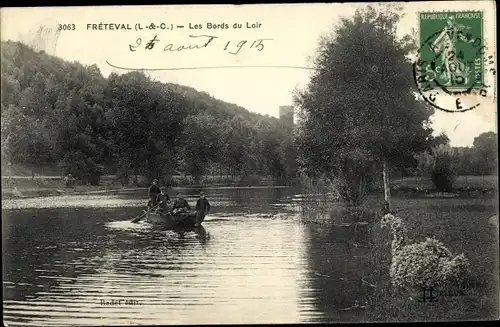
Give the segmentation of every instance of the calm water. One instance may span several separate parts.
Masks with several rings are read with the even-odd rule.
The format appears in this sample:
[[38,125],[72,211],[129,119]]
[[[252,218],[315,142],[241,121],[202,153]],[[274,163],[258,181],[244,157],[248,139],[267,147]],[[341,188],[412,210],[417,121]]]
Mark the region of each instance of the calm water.
[[[347,321],[363,321],[364,310],[341,310],[351,307],[355,301],[363,302],[367,294],[361,278],[367,249],[353,246],[353,232],[349,230],[329,230],[301,225],[292,209],[298,198],[291,188],[230,188],[206,189],[213,208],[200,230],[183,234],[162,230],[145,222],[133,224],[129,221],[140,212],[146,200],[143,194],[71,196],[3,201],[3,269],[4,319],[10,326],[166,324],[232,323],[277,323]],[[188,201],[193,205],[196,198],[187,196]],[[187,194],[196,194],[199,190],[191,189]]]

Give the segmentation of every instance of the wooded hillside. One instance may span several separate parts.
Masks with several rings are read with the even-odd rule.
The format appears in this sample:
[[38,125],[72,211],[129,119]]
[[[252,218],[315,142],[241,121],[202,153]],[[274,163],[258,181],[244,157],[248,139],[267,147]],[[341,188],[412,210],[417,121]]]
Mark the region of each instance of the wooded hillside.
[[2,159],[12,163],[40,166],[55,165],[60,167],[62,174],[70,173],[77,177],[97,184],[100,174],[127,171],[149,177],[167,177],[176,169],[199,178],[208,172],[240,176],[248,174],[271,175],[276,178],[285,178],[294,174],[294,151],[290,130],[275,118],[252,113],[241,107],[216,99],[208,94],[183,85],[155,82],[141,72],[132,72],[120,75],[113,73],[105,79],[96,65],[84,66],[77,62],[70,62],[36,51],[18,42],[2,42],[2,99],[1,103],[2,119]]

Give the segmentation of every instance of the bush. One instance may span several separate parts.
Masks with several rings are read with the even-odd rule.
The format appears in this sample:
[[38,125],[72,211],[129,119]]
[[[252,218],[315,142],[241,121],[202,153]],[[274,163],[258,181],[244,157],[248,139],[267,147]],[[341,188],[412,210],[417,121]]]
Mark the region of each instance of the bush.
[[456,151],[448,145],[440,145],[432,148],[432,153],[425,152],[419,155],[417,159],[419,160],[419,170],[422,175],[430,178],[437,190],[441,192],[453,192],[453,184],[456,179],[456,174],[457,158]]
[[302,214],[303,221],[308,222],[314,221],[316,222],[329,220],[331,207],[333,202],[338,202],[340,196],[334,186],[332,181],[331,181],[323,175],[321,177],[314,179],[302,173],[299,178],[302,189],[302,200],[300,203],[300,207]]
[[434,165],[431,174],[431,180],[437,189],[441,192],[453,192],[453,184],[456,179],[456,154],[453,148],[448,145],[440,145],[440,146],[433,148]]
[[83,177],[83,181],[88,183],[91,185],[95,186],[99,185],[101,176],[103,175],[103,170],[101,166],[94,166],[96,167],[92,167],[91,171]]
[[133,174],[127,169],[121,169],[119,168],[116,173],[116,178],[120,183],[122,186],[126,186],[129,185],[130,180],[130,176]]
[[63,175],[71,174],[74,178],[80,181],[84,185],[89,183],[92,185],[99,185],[100,179],[104,172],[104,167],[96,163],[90,158],[84,154],[80,151],[76,150],[77,151],[71,151],[65,154],[61,161],[60,160],[59,167],[61,168]]
[[453,192],[453,184],[455,180],[455,176],[449,164],[438,164],[433,170],[431,174],[431,179],[438,191],[443,192]]

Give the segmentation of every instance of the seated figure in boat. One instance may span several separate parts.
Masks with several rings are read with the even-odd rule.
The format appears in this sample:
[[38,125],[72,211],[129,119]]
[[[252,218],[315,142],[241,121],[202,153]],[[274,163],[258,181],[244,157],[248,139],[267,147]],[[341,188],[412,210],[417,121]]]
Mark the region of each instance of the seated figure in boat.
[[167,193],[165,192],[166,190],[166,188],[162,186],[160,189],[160,193],[158,194],[156,198],[156,202],[158,206],[157,212],[160,213],[166,213],[168,208],[168,206],[171,202],[169,197]]
[[183,196],[182,192],[178,192],[177,195],[177,197],[173,204],[172,211],[173,214],[183,213],[189,211],[187,210],[191,210],[191,208],[187,201],[183,198]]

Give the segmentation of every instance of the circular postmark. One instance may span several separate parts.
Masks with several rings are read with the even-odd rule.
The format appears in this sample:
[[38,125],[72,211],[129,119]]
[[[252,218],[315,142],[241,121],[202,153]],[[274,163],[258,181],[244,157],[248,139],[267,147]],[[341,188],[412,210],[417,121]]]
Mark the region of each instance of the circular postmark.
[[425,23],[421,21],[420,46],[416,60],[413,64],[413,76],[418,92],[424,100],[435,108],[447,112],[464,112],[473,110],[492,97],[493,90],[492,81],[496,72],[493,55],[487,55],[488,48],[482,34],[482,19],[481,25],[475,26],[473,20],[468,20],[465,25],[462,20],[457,22],[456,18],[465,16],[449,13],[436,17],[442,17],[441,22],[435,20],[431,23]]
[[55,55],[57,51],[57,47],[61,31],[59,27],[59,23],[50,18],[50,20],[46,19],[46,20],[41,21],[34,27],[29,31],[29,33],[23,36],[24,43],[30,46],[37,51],[43,51],[48,54]]

